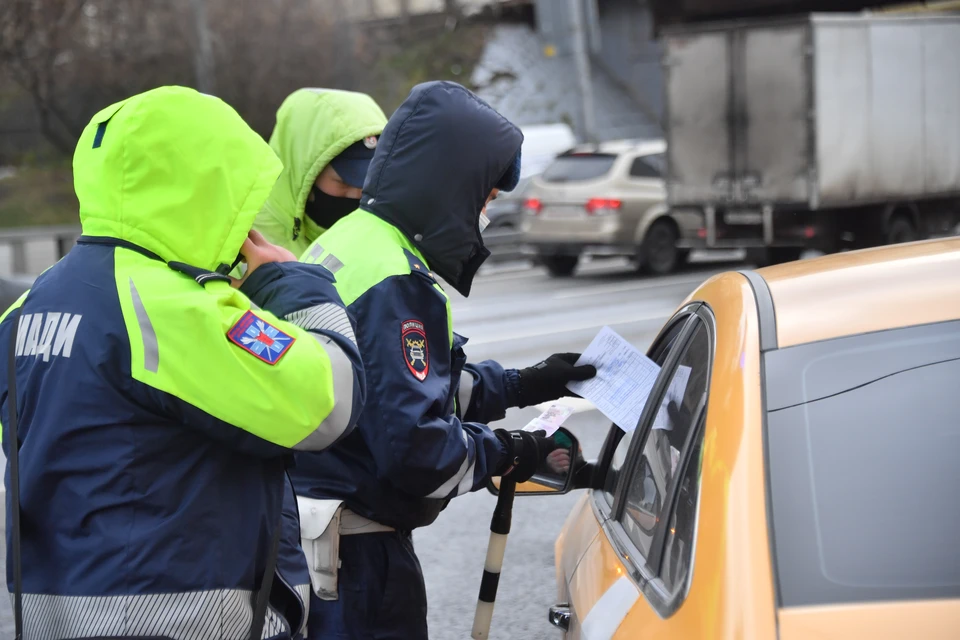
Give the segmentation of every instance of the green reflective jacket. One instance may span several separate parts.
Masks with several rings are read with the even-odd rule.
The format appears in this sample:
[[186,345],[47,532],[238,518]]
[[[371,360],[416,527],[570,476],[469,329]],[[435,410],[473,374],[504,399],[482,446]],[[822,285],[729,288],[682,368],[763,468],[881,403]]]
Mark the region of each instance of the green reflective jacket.
[[287,248],[297,256],[301,255],[324,230],[304,215],[304,210],[310,190],[320,172],[337,156],[349,146],[366,137],[380,134],[388,119],[373,99],[362,93],[322,89],[300,89],[289,96],[283,103],[277,113],[277,122],[270,139],[270,145],[282,161],[284,168],[265,205],[255,220],[254,227],[271,242]]

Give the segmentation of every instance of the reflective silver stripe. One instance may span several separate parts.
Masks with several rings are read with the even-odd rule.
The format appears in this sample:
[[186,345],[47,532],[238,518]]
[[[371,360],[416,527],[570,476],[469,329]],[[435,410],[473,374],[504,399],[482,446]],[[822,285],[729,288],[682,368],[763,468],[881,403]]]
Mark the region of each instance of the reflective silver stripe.
[[[226,589],[163,594],[113,596],[65,596],[34,594],[23,594],[25,640],[61,640],[65,638],[150,636],[168,638],[172,640],[246,640],[252,620],[253,593],[249,590]],[[271,610],[261,638],[271,638],[282,632],[286,625],[285,621]]]
[[331,273],[336,274],[344,265],[336,256],[332,254],[328,254],[321,262],[320,264],[331,272]]
[[305,262],[316,263],[316,260],[323,254],[324,250],[322,246],[318,244],[314,244],[309,250],[308,256]]
[[458,393],[458,403],[461,417],[465,416],[470,404],[475,384],[475,380],[472,374],[467,371],[462,371],[460,377],[460,381]]
[[293,448],[297,450],[319,451],[329,447],[345,432],[349,425],[353,407],[354,369],[352,362],[332,340],[319,334],[310,333],[320,344],[329,356],[333,380],[334,400],[333,408],[320,425],[309,435]]
[[289,625],[284,618],[277,613],[271,606],[268,606],[267,614],[265,617],[264,626],[261,633],[261,640],[268,640],[282,633],[289,636]]
[[475,466],[475,458],[471,460],[468,436],[461,429],[461,434],[464,444],[466,450],[464,460],[459,470],[436,490],[427,496],[427,498],[441,499],[447,497],[456,489],[456,496],[469,492],[473,485],[474,472]]
[[307,633],[307,624],[310,612],[310,598],[311,586],[308,582],[307,584],[299,585],[295,586],[294,589],[298,595],[303,605],[304,610],[304,614],[299,633],[306,637]]
[[159,357],[157,337],[138,292],[131,277],[129,280],[130,291],[137,320],[140,328],[144,351],[144,368],[149,371],[157,373],[159,365]]
[[345,309],[341,306],[333,303],[325,303],[289,314],[284,319],[306,330],[327,330],[335,332],[347,338],[356,346],[356,339],[354,331]]

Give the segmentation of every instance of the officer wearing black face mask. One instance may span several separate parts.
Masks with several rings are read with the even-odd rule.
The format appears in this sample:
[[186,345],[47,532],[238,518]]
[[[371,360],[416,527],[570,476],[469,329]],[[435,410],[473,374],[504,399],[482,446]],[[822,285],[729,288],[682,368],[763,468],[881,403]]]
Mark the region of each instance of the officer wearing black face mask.
[[388,119],[370,96],[361,93],[338,90],[306,88],[292,92],[278,109],[276,123],[268,143],[285,166],[253,225],[271,243],[282,247],[300,257],[312,243],[338,220],[357,209],[367,169],[376,149],[379,136]]
[[322,229],[330,229],[338,220],[359,208],[360,198],[367,169],[373,157],[377,141],[377,137],[369,137],[350,146],[334,159],[318,176],[307,198],[305,214]]

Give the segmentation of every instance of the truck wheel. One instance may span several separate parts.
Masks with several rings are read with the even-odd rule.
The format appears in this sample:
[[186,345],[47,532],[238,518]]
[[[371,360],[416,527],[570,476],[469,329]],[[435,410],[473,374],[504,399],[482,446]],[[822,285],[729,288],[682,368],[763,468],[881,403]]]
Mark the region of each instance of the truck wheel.
[[896,244],[910,242],[918,239],[918,235],[911,219],[907,215],[899,214],[893,217],[888,223],[886,235],[886,244]]
[[554,277],[571,277],[576,268],[579,260],[579,256],[561,255],[545,255],[541,257],[541,261],[547,269],[550,275]]
[[681,260],[680,251],[676,245],[679,235],[675,226],[669,219],[661,219],[654,222],[648,230],[643,241],[641,248],[639,265],[641,270],[656,275],[665,275],[675,270]]
[[795,261],[799,259],[803,252],[803,248],[793,247],[770,247],[766,248],[753,248],[747,249],[746,255],[747,261],[753,263],[759,268]]

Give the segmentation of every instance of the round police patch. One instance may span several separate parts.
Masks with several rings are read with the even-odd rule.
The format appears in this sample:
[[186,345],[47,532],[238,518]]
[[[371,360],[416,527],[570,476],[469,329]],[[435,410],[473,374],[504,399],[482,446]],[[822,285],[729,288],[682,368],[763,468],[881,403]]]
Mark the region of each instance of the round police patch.
[[378,139],[377,136],[368,136],[363,139],[364,146],[368,149],[372,150],[376,148],[378,143]]
[[417,320],[409,320],[401,323],[401,340],[404,359],[411,373],[420,381],[424,381],[428,375],[429,367],[429,350],[423,323]]

